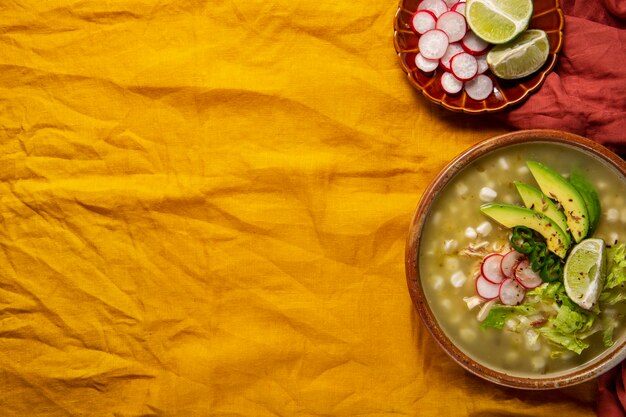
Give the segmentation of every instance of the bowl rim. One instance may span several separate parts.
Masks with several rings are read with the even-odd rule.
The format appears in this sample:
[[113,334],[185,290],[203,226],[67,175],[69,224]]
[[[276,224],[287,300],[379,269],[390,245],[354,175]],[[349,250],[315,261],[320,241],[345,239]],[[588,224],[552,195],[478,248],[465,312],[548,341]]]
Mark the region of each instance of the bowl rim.
[[605,147],[589,139],[571,133],[553,130],[536,129],[511,132],[484,140],[468,148],[444,166],[425,190],[412,217],[405,248],[405,271],[408,289],[413,303],[428,331],[445,352],[455,361],[464,368],[475,375],[497,384],[513,388],[532,390],[540,390],[560,388],[578,384],[600,375],[616,365],[626,357],[626,338],[619,344],[614,345],[608,353],[589,363],[554,376],[533,378],[507,374],[490,368],[475,361],[453,344],[443,331],[428,304],[420,282],[417,256],[421,241],[421,234],[425,220],[424,214],[428,212],[438,193],[444,187],[461,171],[478,158],[499,149],[512,145],[530,142],[542,142],[568,145],[574,148],[591,153],[617,170],[626,178],[626,161]]

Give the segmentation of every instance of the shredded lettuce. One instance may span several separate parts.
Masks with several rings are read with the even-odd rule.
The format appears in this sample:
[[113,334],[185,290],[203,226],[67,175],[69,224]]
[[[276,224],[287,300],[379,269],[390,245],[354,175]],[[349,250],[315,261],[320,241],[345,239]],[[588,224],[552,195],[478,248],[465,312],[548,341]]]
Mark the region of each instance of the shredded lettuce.
[[599,298],[600,303],[607,305],[612,305],[622,301],[626,300],[626,244],[623,243],[607,249],[608,267],[608,273],[605,280],[604,287]]
[[481,328],[490,328],[502,329],[509,318],[518,318],[539,315],[545,319],[536,321],[531,325],[540,334],[557,346],[552,355],[562,354],[562,347],[579,354],[590,345],[584,339],[601,328],[594,325],[598,316],[597,312],[584,310],[570,300],[566,293],[564,286],[561,282],[552,282],[543,284],[527,293],[527,303],[515,307],[506,306],[494,306],[482,324]]
[[607,250],[607,254],[609,265],[609,272],[606,278],[604,285],[606,289],[611,289],[623,285],[626,281],[626,245],[622,243]]
[[559,309],[557,314],[554,318],[550,320],[550,324],[554,327],[555,330],[565,335],[575,334],[585,332],[593,326],[596,316],[596,315],[573,310],[567,305],[563,304]]
[[567,335],[555,330],[548,327],[544,327],[537,330],[542,334],[542,335],[552,342],[574,352],[578,354],[582,353],[583,350],[589,347],[589,344],[578,338],[572,335]]
[[485,319],[481,324],[481,328],[485,329],[491,327],[499,330],[503,329],[504,325],[509,318],[516,316],[526,316],[536,314],[537,310],[534,306],[527,304],[523,304],[521,305],[513,306],[497,305],[493,306]]
[[604,328],[602,336],[603,343],[605,347],[609,347],[614,344],[613,335],[614,330],[617,324],[616,320],[611,317],[604,317],[603,322],[603,326]]
[[494,305],[481,325],[483,329],[492,328],[502,330],[509,319],[516,319],[519,324],[509,330],[522,332],[532,327],[536,331],[553,345],[552,357],[557,357],[567,350],[579,354],[590,346],[586,339],[593,334],[600,332],[603,344],[607,347],[613,345],[613,334],[617,322],[615,317],[599,313],[608,306],[626,300],[626,244],[622,243],[607,249],[607,273],[599,300],[594,310],[585,310],[573,302],[567,295],[564,284],[558,281],[545,283],[526,293],[526,303],[518,306]]

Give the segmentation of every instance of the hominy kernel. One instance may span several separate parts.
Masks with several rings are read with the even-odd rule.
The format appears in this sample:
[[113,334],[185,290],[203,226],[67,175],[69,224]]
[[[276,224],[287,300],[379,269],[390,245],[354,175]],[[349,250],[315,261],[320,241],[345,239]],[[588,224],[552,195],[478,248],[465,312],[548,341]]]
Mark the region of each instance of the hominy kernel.
[[452,275],[450,279],[451,283],[455,288],[459,288],[463,286],[467,280],[467,277],[463,271],[458,271],[453,274]]
[[479,197],[481,201],[486,202],[490,202],[494,201],[498,194],[497,193],[494,189],[487,187],[483,187],[479,192]]
[[491,232],[493,227],[492,226],[490,222],[486,221],[476,227],[476,231],[482,236],[487,236]]
[[606,213],[606,217],[607,221],[611,222],[615,222],[619,220],[620,216],[620,214],[618,210],[614,208],[610,208],[612,209],[608,209]]

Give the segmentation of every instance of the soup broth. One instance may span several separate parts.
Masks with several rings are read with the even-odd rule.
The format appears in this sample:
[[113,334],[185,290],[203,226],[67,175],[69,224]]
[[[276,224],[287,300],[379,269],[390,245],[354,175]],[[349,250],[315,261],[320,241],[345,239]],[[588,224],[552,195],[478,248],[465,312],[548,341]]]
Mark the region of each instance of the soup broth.
[[[566,177],[575,168],[580,169],[598,192],[602,208],[601,216],[593,237],[602,238],[608,245],[626,241],[626,185],[620,173],[597,158],[589,156],[577,149],[566,145],[550,143],[516,145],[495,151],[477,160],[455,176],[444,188],[432,206],[422,232],[420,242],[418,267],[422,286],[430,306],[440,326],[453,343],[475,360],[499,371],[518,375],[555,374],[587,362],[606,351],[600,332],[591,336],[586,341],[591,345],[579,355],[570,351],[552,358],[553,345],[541,337],[530,344],[527,335],[511,331],[488,328],[483,330],[477,317],[481,304],[470,309],[464,298],[476,296],[474,271],[478,269],[482,258],[469,256],[462,251],[470,246],[487,247],[496,252],[508,243],[510,230],[501,226],[481,213],[480,207],[485,201],[485,186],[497,193],[496,202],[523,205],[513,182],[520,181],[533,185],[537,185],[525,163],[531,159],[549,166]],[[616,342],[625,336],[622,317],[626,312],[625,301],[604,309],[601,313],[617,317],[620,324],[615,330],[613,338]]]

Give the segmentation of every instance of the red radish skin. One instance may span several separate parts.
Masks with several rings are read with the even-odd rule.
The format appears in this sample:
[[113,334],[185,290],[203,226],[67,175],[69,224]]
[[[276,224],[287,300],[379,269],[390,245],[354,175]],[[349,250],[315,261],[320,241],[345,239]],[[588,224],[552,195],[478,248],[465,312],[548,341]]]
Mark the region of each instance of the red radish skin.
[[444,56],[449,44],[448,37],[442,30],[434,29],[425,33],[419,38],[418,47],[420,52],[425,58],[432,59],[439,59]]
[[475,76],[475,78],[465,83],[464,88],[465,91],[470,98],[477,101],[482,101],[489,97],[493,91],[493,81],[487,76],[483,74]]
[[506,305],[512,306],[520,304],[523,300],[525,296],[525,288],[521,285],[514,279],[507,278],[500,286],[499,297],[501,302]]
[[500,293],[500,285],[492,283],[485,278],[484,276],[480,275],[476,281],[476,291],[478,295],[482,298],[486,300],[490,300],[494,299],[498,297]]
[[515,278],[524,288],[528,289],[532,289],[537,287],[543,283],[543,281],[538,273],[532,270],[530,263],[526,258],[518,264],[515,269]]
[[442,0],[422,0],[418,6],[417,10],[426,10],[430,11],[438,18],[442,14],[448,11],[448,5]]
[[422,71],[428,73],[434,71],[439,65],[440,60],[433,60],[422,57],[424,56],[420,53],[418,53],[415,58],[416,67]]
[[427,10],[418,10],[413,16],[411,22],[412,29],[415,33],[420,35],[426,32],[435,28],[437,21],[437,17],[431,11]]
[[467,26],[465,17],[461,14],[455,11],[448,11],[439,16],[436,24],[436,28],[444,31],[448,36],[450,42],[457,42],[464,38],[467,32]]
[[501,263],[501,270],[504,276],[508,278],[514,278],[515,276],[514,274],[515,268],[519,262],[525,259],[525,255],[521,253],[514,250],[512,250],[507,253],[504,256]]
[[453,74],[460,80],[465,81],[469,81],[477,75],[478,69],[478,64],[475,57],[468,53],[464,52],[454,55],[450,62],[450,67]]
[[466,34],[461,41],[461,43],[465,51],[473,55],[481,55],[485,53],[489,47],[488,43],[479,38],[470,30]]
[[440,60],[440,65],[447,71],[451,71],[450,66],[450,61],[454,55],[463,52],[462,46],[458,43],[450,43],[444,55]]
[[481,266],[481,274],[489,281],[495,284],[500,284],[506,277],[502,274],[501,265],[503,255],[495,253],[488,255],[483,259]]
[[450,10],[455,11],[463,15],[465,15],[465,9],[466,5],[464,1],[456,3],[454,6],[452,6]]
[[463,88],[463,82],[459,80],[450,72],[444,72],[441,77],[440,81],[443,89],[447,94],[453,95],[459,93]]

